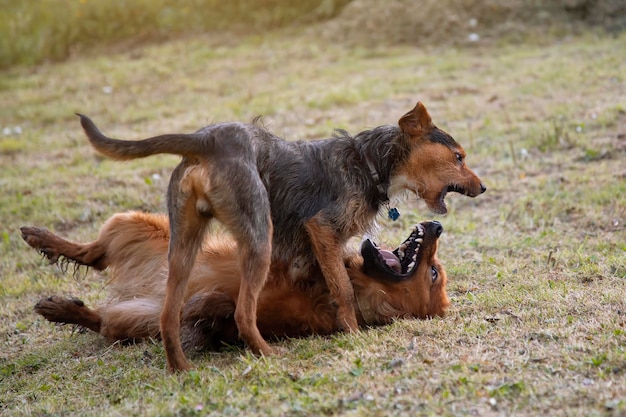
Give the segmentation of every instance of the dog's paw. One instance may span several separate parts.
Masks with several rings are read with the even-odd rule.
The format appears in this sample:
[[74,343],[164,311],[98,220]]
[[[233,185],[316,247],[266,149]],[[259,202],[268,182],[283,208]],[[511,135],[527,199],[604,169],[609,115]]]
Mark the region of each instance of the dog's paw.
[[337,327],[340,332],[353,333],[358,331],[358,322],[354,310],[352,310],[347,313],[343,314],[338,313],[337,318]]
[[[173,374],[174,373],[185,372],[191,370],[191,366],[184,355],[180,356],[167,355],[167,360],[168,372]],[[182,350],[181,353],[182,355]]]
[[46,257],[52,265],[59,260],[59,254],[51,248],[48,247],[49,237],[52,234],[46,229],[34,227],[21,227],[20,229],[23,240],[30,246],[38,251]]
[[281,347],[275,346],[270,346],[266,343],[265,343],[257,349],[251,349],[256,355],[269,357],[274,356],[281,356],[287,353],[287,349]]
[[34,306],[35,312],[43,316],[46,320],[57,323],[72,323],[76,322],[72,318],[76,316],[78,310],[86,308],[84,302],[75,298],[64,298],[57,296],[49,296],[51,297],[43,298]]

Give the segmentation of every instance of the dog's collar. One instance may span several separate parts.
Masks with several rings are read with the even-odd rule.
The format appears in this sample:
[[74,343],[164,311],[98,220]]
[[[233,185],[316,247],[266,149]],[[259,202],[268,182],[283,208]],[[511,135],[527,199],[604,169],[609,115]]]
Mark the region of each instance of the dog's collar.
[[367,164],[369,171],[370,176],[372,179],[379,193],[379,201],[384,202],[390,201],[387,192],[387,188],[380,179],[380,175],[376,169],[372,161],[366,156],[364,158]]

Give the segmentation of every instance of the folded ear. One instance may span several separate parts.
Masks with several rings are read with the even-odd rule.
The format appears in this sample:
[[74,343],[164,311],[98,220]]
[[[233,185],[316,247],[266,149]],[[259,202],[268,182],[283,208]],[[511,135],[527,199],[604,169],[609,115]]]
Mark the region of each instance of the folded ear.
[[414,108],[403,116],[400,119],[398,123],[401,130],[405,133],[412,136],[416,136],[428,131],[433,128],[432,120],[425,106],[419,101]]

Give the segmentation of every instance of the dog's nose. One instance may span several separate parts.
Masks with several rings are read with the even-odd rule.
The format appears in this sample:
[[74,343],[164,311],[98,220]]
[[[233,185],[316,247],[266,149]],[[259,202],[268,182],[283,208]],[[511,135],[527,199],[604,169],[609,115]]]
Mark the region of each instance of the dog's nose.
[[480,185],[481,190],[481,194],[485,192],[486,191],[486,187],[482,182]]
[[433,221],[433,225],[435,229],[435,232],[438,238],[443,232],[443,227],[441,223],[437,221]]

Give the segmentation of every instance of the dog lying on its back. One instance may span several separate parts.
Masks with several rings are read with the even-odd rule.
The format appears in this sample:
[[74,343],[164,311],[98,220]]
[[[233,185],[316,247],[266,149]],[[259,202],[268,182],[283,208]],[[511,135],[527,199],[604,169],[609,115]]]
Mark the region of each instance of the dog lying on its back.
[[[133,212],[117,214],[106,222],[95,241],[84,244],[69,241],[40,228],[26,227],[21,228],[24,240],[47,257],[52,263],[69,262],[110,271],[110,300],[93,311],[77,299],[68,299],[55,296],[42,299],[34,309],[52,322],[77,324],[98,332],[111,341],[159,337],[159,323],[167,276],[167,249],[170,234],[167,217],[160,215]],[[443,316],[449,304],[445,289],[447,277],[437,257],[438,238],[444,228],[437,222],[425,222],[416,226],[407,239],[393,251],[381,250],[368,239],[362,243],[360,253],[345,254],[343,261],[356,297],[356,314],[359,325],[377,325],[390,323],[394,318]],[[182,339],[185,350],[214,349],[237,341],[237,327],[233,317],[237,302],[241,275],[237,258],[240,254],[236,243],[225,234],[206,236],[191,274],[182,312]],[[318,267],[300,281],[289,280],[288,264],[274,264],[270,270],[268,281],[260,295],[257,326],[265,338],[306,336],[314,334],[325,335],[339,330],[336,321],[336,306]]]
[[344,265],[344,246],[349,239],[367,232],[372,227],[376,215],[394,194],[409,190],[425,200],[429,208],[438,213],[446,213],[444,198],[447,192],[453,191],[474,197],[486,190],[480,179],[466,166],[464,150],[452,137],[435,126],[422,102],[399,119],[398,126],[381,126],[358,134],[354,138],[344,135],[325,140],[287,142],[256,125],[229,123],[211,125],[191,134],[170,134],[137,141],[116,140],[104,136],[89,118],[80,114],[81,123],[92,145],[102,154],[120,160],[139,158],[161,153],[179,154],[184,158],[172,173],[168,190],[168,208],[171,231],[168,256],[168,277],[160,323],[160,329],[170,370],[183,370],[189,367],[180,344],[180,314],[190,275],[209,225],[214,218],[220,221],[232,235],[237,243],[240,275],[238,296],[234,317],[240,337],[255,353],[270,354],[274,351],[262,337],[257,326],[257,300],[272,268],[284,269],[287,280],[306,281],[318,268],[337,307],[335,328],[350,331],[357,328],[354,291]]

